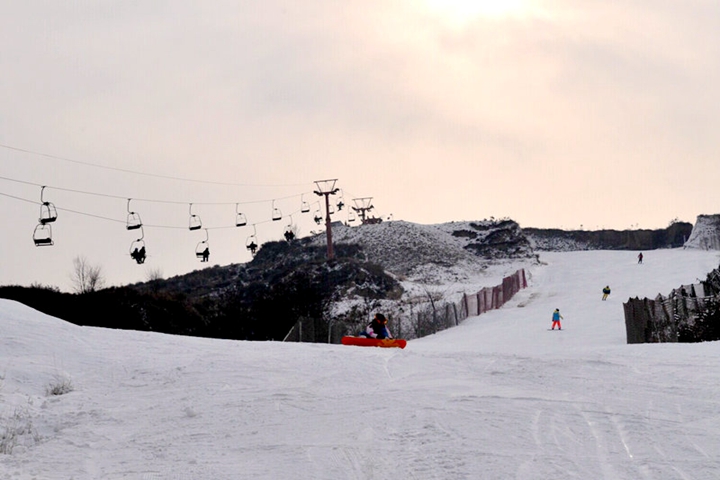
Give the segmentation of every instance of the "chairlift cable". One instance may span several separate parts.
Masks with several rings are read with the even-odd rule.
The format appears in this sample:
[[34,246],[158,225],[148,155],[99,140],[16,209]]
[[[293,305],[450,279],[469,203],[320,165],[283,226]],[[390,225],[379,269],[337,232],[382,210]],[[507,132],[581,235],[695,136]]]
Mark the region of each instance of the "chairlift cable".
[[33,155],[41,156],[46,158],[68,162],[91,167],[115,171],[137,175],[181,181],[207,184],[218,185],[248,187],[262,187],[266,188],[275,187],[292,187],[301,186],[301,184],[246,184],[195,179],[175,176],[142,172],[134,170],[97,164],[44,153],[11,146],[10,145],[0,144],[0,148],[3,148]]
[[[276,197],[272,199],[262,200],[256,200],[241,202],[234,201],[232,202],[190,202],[167,200],[149,199],[143,198],[131,197],[134,201],[152,203],[175,204],[185,204],[192,203],[198,205],[243,205],[269,203],[278,200],[286,200],[296,198],[305,194],[295,194],[282,197]],[[50,189],[67,192],[101,197],[127,200],[129,197],[125,195],[116,195],[86,191],[36,183],[0,176],[0,180],[4,180],[38,187],[44,187]]]

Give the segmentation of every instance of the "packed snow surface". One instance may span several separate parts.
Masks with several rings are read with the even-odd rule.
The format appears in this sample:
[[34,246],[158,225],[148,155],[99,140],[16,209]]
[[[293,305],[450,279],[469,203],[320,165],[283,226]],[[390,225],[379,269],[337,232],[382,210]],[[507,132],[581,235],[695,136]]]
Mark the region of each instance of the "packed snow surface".
[[[229,341],[74,326],[10,301],[0,299],[0,449],[0,478],[10,480],[97,479],[499,479],[707,480],[720,478],[720,343],[626,345],[622,303],[630,297],[652,297],[703,278],[719,264],[718,252],[677,249],[645,252],[644,265],[637,264],[637,252],[599,251],[540,254],[541,264],[529,267],[530,285],[507,305],[432,336],[410,341],[404,350],[317,344]],[[558,307],[564,318],[562,331],[549,331],[551,314]],[[608,301],[600,301],[605,284],[613,289]],[[49,395],[53,387],[68,393]]]

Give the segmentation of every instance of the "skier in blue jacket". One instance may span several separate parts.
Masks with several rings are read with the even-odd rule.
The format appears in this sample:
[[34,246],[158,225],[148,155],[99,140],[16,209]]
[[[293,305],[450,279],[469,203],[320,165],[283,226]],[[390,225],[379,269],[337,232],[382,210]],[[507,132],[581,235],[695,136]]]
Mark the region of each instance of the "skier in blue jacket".
[[556,325],[557,325],[558,329],[561,330],[561,325],[560,320],[563,319],[563,318],[560,313],[559,309],[556,308],[553,313],[552,318],[552,326],[551,330],[554,330]]

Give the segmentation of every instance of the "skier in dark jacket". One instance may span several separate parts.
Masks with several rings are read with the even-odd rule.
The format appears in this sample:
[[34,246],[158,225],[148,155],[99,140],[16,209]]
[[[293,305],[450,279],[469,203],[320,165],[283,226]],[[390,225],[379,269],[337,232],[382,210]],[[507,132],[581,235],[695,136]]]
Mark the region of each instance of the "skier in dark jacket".
[[611,290],[609,286],[605,286],[607,287],[603,288],[602,293],[603,293],[602,300],[605,301],[611,292]]
[[393,338],[389,331],[387,327],[387,320],[385,316],[381,313],[377,313],[370,324],[366,328],[364,331],[360,332],[360,336],[364,336],[369,338],[384,339],[389,338]]

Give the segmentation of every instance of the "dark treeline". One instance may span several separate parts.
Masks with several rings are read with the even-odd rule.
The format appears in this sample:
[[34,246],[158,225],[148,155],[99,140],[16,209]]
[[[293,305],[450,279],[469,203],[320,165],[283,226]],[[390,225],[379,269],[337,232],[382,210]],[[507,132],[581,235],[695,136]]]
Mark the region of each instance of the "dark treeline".
[[[335,250],[336,259],[328,263],[325,248],[313,247],[302,241],[265,243],[251,263],[209,268],[168,279],[111,288],[81,294],[63,293],[53,288],[8,286],[0,288],[0,297],[16,300],[44,313],[78,325],[159,332],[204,337],[247,340],[282,340],[299,318],[312,319],[327,325],[329,307],[333,301],[342,298],[351,288],[357,295],[380,298],[398,294],[399,285],[378,266],[365,262],[360,247],[338,245]],[[327,340],[325,333],[317,341]]]

